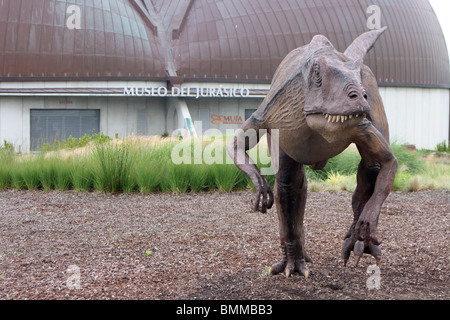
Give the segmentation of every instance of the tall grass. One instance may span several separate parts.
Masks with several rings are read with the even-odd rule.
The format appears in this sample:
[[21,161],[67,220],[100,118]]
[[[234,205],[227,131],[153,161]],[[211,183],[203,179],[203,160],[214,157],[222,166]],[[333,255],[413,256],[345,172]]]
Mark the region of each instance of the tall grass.
[[95,160],[94,173],[94,185],[96,190],[115,193],[116,192],[133,192],[135,185],[135,179],[133,179],[134,162],[136,153],[134,148],[130,144],[126,143],[113,144],[95,143],[93,148],[92,155]]
[[70,178],[71,178],[72,188],[77,191],[90,191],[94,190],[95,182],[95,171],[91,168],[95,168],[95,160],[91,158],[86,157],[80,161],[73,161],[71,165]]
[[[236,190],[254,189],[250,180],[233,164],[229,164],[229,159],[225,151],[225,139],[200,140],[200,147],[207,152],[203,162],[195,164],[198,159],[194,159],[194,149],[199,147],[198,140],[184,140],[187,163],[175,164],[172,160],[172,150],[180,142],[167,139],[156,140],[150,143],[144,139],[127,139],[110,141],[101,136],[103,140],[90,142],[83,152],[79,152],[75,149],[68,152],[57,151],[43,152],[37,155],[21,155],[13,153],[12,148],[0,148],[0,189],[11,188],[25,190],[67,190],[112,192],[139,192],[143,193],[162,192],[182,193],[187,192],[200,192],[214,190],[225,192]],[[424,161],[419,153],[407,150],[395,143],[392,147],[399,161],[399,168],[394,184],[395,190],[410,191],[443,189],[450,190],[450,166],[449,162]],[[311,191],[330,190],[340,190],[353,191],[356,186],[356,173],[361,158],[355,148],[350,148],[341,154],[329,160],[327,165],[323,170],[313,171],[307,167],[306,171],[309,182],[309,186]],[[249,151],[253,159],[257,159],[258,150]],[[223,160],[224,164],[211,163],[211,158]],[[275,178],[272,174],[266,177],[273,186]],[[268,167],[267,163],[257,162],[258,167]],[[267,145],[263,142],[259,147],[266,151]]]
[[212,171],[210,167],[206,167],[198,164],[194,164],[188,167],[190,171],[189,174],[190,180],[189,178],[190,187],[191,191],[196,192],[200,192],[205,191],[209,189],[213,189],[215,187],[211,183],[211,177]]
[[138,165],[135,166],[134,171],[134,175],[136,179],[136,185],[138,190],[142,193],[151,193],[157,191],[160,185],[164,175],[164,168],[158,165],[160,162],[158,158],[152,158],[151,156],[143,155],[139,156],[143,158],[138,158]]
[[249,183],[246,176],[234,165],[230,164],[215,164],[212,168],[213,186],[222,192],[229,192],[235,189],[241,190],[246,188]]

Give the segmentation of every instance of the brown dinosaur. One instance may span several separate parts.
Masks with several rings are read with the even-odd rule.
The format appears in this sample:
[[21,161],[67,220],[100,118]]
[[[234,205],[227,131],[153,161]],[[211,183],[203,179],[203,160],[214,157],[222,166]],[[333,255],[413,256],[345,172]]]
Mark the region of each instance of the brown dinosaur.
[[[380,242],[377,236],[377,227],[381,206],[391,191],[397,167],[397,161],[389,145],[389,130],[384,108],[375,77],[363,61],[366,54],[386,28],[361,34],[344,53],[339,53],[325,36],[318,35],[313,38],[310,44],[293,50],[281,63],[275,74],[268,94],[258,109],[242,126],[228,146],[228,152],[237,166],[255,185],[258,194],[252,204],[253,210],[265,213],[275,202],[279,220],[280,239],[283,252],[283,260],[271,267],[270,274],[284,273],[289,278],[295,271],[308,277],[309,271],[306,262],[312,262],[305,250],[303,221],[307,194],[307,184],[304,165],[308,165],[315,170],[322,169],[329,159],[344,151],[351,143],[355,143],[362,158],[357,172],[357,186],[352,198],[354,220],[345,238],[341,254],[346,265],[352,250],[358,262],[364,252],[375,256],[378,265],[381,260]],[[254,147],[261,137],[259,132],[267,132],[272,161],[279,168],[276,174],[274,195],[268,181],[260,172],[246,151]],[[277,130],[279,144],[275,145],[271,136]],[[257,139],[248,139],[248,131],[257,132]]]

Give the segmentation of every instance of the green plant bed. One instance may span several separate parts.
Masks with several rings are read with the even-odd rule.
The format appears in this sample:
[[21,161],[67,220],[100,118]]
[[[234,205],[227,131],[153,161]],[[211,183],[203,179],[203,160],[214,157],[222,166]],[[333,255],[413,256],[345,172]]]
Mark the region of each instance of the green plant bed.
[[[229,192],[236,190],[254,190],[252,183],[232,162],[226,152],[227,137],[184,140],[137,138],[118,139],[112,140],[100,134],[95,139],[85,138],[89,142],[83,147],[69,148],[56,151],[47,151],[32,155],[14,154],[14,148],[7,144],[0,149],[0,189],[11,188],[25,190],[67,190],[112,192],[140,192],[144,193],[161,192],[172,192],[177,193],[210,191]],[[441,161],[429,158],[425,161],[423,152],[409,150],[398,144],[392,144],[392,148],[399,162],[399,167],[394,184],[394,190],[409,191],[449,189],[450,161]],[[353,191],[356,186],[356,175],[361,158],[355,147],[351,147],[339,155],[329,160],[325,168],[316,172],[306,166],[306,170],[310,191],[332,190]],[[268,161],[267,143],[263,140],[258,146],[249,152],[250,156],[255,159],[259,168],[266,170],[272,165]],[[268,180],[273,186],[275,182],[275,175],[266,175]],[[203,152],[199,158],[199,152]]]

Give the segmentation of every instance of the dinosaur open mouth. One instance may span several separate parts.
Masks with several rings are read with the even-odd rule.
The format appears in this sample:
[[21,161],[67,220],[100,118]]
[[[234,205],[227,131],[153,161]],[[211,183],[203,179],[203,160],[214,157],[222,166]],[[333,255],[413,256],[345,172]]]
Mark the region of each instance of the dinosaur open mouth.
[[366,118],[366,114],[365,113],[361,115],[360,114],[342,115],[336,115],[324,114],[324,116],[328,121],[330,123],[336,123],[340,122],[343,123],[348,120],[350,120],[353,118],[358,118],[360,115],[364,119]]

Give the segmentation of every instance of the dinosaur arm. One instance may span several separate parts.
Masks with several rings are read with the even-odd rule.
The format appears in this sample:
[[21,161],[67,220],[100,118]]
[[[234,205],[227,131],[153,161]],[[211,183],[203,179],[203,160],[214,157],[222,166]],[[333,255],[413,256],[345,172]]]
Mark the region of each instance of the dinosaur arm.
[[355,229],[358,240],[362,241],[371,242],[376,245],[380,244],[376,235],[376,229],[381,208],[383,203],[389,194],[392,188],[397,168],[397,161],[388,143],[383,136],[370,122],[366,121],[362,125],[358,127],[359,131],[356,137],[355,142],[360,152],[364,165],[371,167],[375,166],[380,168],[377,176],[372,195],[366,204],[362,212]]
[[260,138],[258,122],[253,116],[249,118],[237,132],[228,146],[226,150],[238,168],[251,180],[255,187],[257,192],[255,199],[252,203],[252,209],[255,211],[260,211],[264,213],[273,206],[274,199],[273,192],[266,178],[261,174],[253,160],[249,156],[246,151],[252,149],[258,143]]

